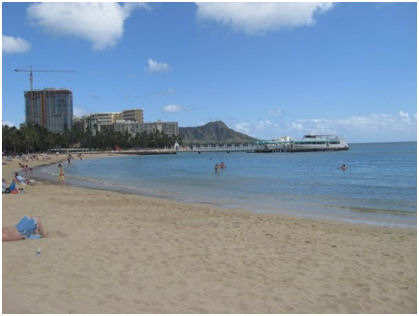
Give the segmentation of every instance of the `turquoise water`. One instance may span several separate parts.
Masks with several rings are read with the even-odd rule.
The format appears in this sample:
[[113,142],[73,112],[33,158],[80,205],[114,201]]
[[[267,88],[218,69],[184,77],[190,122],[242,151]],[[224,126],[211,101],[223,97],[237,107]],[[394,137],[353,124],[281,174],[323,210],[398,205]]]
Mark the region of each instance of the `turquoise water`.
[[[127,188],[137,188],[139,193],[161,196],[182,201],[214,204],[226,208],[239,208],[258,212],[279,213],[314,218],[319,218],[377,225],[409,227],[416,227],[417,193],[417,159],[416,142],[400,143],[352,144],[349,151],[337,152],[285,153],[258,154],[246,153],[179,153],[175,155],[115,157],[111,158],[75,161],[70,165],[65,164],[66,178],[92,178],[120,189]],[[214,165],[223,161],[228,166],[214,174]],[[338,167],[344,162],[350,168],[343,173]],[[57,172],[55,165],[48,170],[52,173]]]

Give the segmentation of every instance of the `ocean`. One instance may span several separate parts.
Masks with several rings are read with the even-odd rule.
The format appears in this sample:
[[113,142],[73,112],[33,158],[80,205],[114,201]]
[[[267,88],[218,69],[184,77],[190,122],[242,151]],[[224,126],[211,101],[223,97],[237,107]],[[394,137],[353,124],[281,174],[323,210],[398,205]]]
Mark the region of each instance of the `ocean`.
[[[130,156],[80,160],[75,159],[70,165],[65,163],[66,183],[160,197],[182,201],[204,203],[232,209],[242,209],[263,213],[277,213],[300,217],[359,223],[380,226],[403,227],[416,228],[417,198],[417,142],[400,142],[398,143],[380,143],[350,144],[349,151],[331,152],[284,153],[257,154],[253,153],[178,153],[174,155]],[[41,168],[40,172],[54,177],[59,172],[56,165]],[[215,174],[214,165],[223,161],[228,166]],[[349,167],[346,171],[340,171],[339,166],[344,163]]]

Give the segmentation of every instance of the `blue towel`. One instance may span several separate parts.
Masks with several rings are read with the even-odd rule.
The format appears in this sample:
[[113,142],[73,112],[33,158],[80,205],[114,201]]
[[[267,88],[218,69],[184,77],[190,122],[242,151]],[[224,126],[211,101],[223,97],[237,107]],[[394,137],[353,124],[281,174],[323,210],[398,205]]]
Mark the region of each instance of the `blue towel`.
[[36,231],[37,227],[37,223],[35,219],[27,216],[25,216],[16,224],[16,228],[20,234],[26,238],[28,238]]

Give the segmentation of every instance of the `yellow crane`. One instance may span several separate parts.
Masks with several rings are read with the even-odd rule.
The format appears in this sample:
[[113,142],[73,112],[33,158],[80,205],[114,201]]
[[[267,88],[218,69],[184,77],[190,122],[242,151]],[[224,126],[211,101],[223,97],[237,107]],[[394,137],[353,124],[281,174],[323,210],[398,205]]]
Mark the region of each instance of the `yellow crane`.
[[[70,70],[53,70],[39,69],[35,70],[31,68],[33,67],[31,65],[29,69],[15,69],[15,72],[29,72],[30,87],[31,103],[31,117],[30,121],[33,123],[34,122],[33,115],[34,117],[33,104],[33,72],[66,72],[71,73],[76,71]],[[42,108],[41,110],[45,115],[45,109]],[[45,107],[45,104],[42,105]]]

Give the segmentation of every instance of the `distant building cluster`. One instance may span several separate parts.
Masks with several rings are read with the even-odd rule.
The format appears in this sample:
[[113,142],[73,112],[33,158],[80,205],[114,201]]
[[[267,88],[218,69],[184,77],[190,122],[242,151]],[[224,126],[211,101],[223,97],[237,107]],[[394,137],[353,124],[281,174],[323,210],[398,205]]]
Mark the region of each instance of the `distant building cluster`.
[[144,132],[148,134],[158,131],[170,136],[175,136],[179,135],[178,122],[164,122],[160,121],[147,123],[144,123],[143,114],[143,109],[132,109],[130,110],[125,110],[121,112],[113,112],[97,113],[84,116],[79,119],[75,119],[74,125],[79,131],[83,131],[85,132],[90,131],[92,135],[96,135],[98,132],[113,131],[124,133],[128,132],[131,136],[135,136],[137,133],[141,134]]
[[144,123],[143,109],[135,109],[125,110],[121,112],[113,112],[97,113],[84,116],[80,118],[73,118],[73,96],[71,91],[66,89],[58,89],[48,88],[48,89],[28,91],[24,92],[25,102],[26,124],[37,124],[47,129],[52,132],[61,134],[72,127],[84,132],[90,131],[94,136],[99,132],[110,131],[114,131],[123,133],[127,132],[134,137],[136,134],[162,132],[170,136],[179,136],[178,122],[164,122],[160,121],[154,122]]

